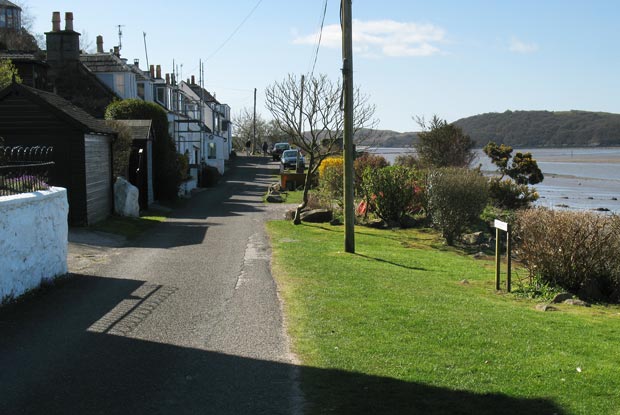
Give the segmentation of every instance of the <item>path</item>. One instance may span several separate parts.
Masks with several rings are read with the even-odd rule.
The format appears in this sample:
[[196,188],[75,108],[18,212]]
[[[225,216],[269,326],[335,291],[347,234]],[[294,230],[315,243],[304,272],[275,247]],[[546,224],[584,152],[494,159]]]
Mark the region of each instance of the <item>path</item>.
[[78,261],[72,261],[71,270],[75,275],[46,292],[0,311],[0,413],[179,414],[286,414],[298,412],[300,401],[296,378],[297,368],[291,361],[275,285],[270,273],[270,251],[263,224],[269,217],[280,217],[283,208],[263,205],[262,198],[275,170],[268,168],[265,158],[241,158],[225,183],[196,195],[185,208],[174,212],[169,220],[149,231],[129,246],[117,247],[113,243],[104,249],[88,252]]

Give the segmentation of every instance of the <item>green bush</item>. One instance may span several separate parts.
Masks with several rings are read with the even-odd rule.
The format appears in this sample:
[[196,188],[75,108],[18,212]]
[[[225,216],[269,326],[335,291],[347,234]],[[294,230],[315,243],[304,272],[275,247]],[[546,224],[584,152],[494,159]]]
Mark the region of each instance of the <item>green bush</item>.
[[178,195],[178,189],[185,175],[177,156],[176,147],[168,131],[168,122],[166,112],[157,104],[136,99],[128,99],[113,102],[106,108],[105,119],[133,119],[152,120],[155,137],[153,147],[154,190],[156,200],[174,200]]
[[525,184],[518,184],[514,181],[510,179],[506,179],[502,180],[498,177],[494,177],[489,180],[489,196],[492,204],[497,207],[503,209],[519,209],[528,207],[539,198],[539,196],[535,189]]
[[389,166],[381,168],[375,169],[368,167],[364,172],[362,178],[362,187],[364,194],[368,195],[366,200],[369,210],[388,223],[401,223],[404,217],[410,213],[414,213],[420,209],[420,197],[424,193],[418,183],[418,178],[414,170],[400,166]]
[[488,183],[479,171],[460,168],[443,168],[431,172],[429,176],[428,199],[428,207],[433,224],[440,230],[448,245],[453,245],[456,238],[461,235],[468,226],[477,222],[488,201]]
[[355,183],[355,191],[360,197],[364,197],[368,196],[363,193],[362,181],[364,172],[367,168],[376,169],[387,167],[389,164],[386,159],[382,156],[368,153],[360,153],[354,161]]
[[113,177],[115,178],[121,176],[127,178],[127,173],[132,147],[132,134],[129,127],[113,120],[108,120],[106,123],[118,133],[118,134],[113,144],[112,155],[113,153]]
[[515,252],[532,277],[536,277],[547,283],[561,287],[566,290],[587,299],[620,301],[620,226],[620,216],[607,216],[589,212],[557,211],[541,208],[518,211],[514,228]]
[[402,154],[395,157],[394,165],[407,167],[411,168],[420,169],[423,167],[418,157],[414,154]]

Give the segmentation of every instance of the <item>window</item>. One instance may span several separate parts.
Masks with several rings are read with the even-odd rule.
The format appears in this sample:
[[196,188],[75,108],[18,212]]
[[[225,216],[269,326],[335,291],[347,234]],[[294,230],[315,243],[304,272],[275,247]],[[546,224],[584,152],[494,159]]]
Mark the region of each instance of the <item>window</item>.
[[156,90],[156,100],[160,103],[164,105],[165,105],[165,88],[163,87],[158,87]]
[[208,159],[216,159],[216,143],[212,142],[210,142],[208,146]]
[[138,97],[144,100],[145,98],[145,87],[144,83],[141,82],[137,84],[137,93]]
[[125,95],[125,81],[124,74],[115,74],[114,79],[114,87],[116,92],[118,92],[123,98]]

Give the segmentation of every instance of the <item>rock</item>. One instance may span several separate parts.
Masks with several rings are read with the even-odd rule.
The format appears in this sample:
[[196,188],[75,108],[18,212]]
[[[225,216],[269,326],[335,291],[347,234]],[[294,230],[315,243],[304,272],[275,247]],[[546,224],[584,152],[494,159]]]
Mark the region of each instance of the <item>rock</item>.
[[484,252],[479,252],[473,255],[474,260],[475,259],[481,259],[485,257],[485,256]]
[[287,211],[286,210],[285,216],[285,220],[293,220],[295,216],[296,209],[291,209]]
[[463,243],[467,244],[468,245],[478,245],[484,242],[484,236],[482,231],[463,235],[462,238]]
[[612,201],[616,201],[619,199],[616,197],[612,197],[611,199]]
[[604,212],[609,212],[610,210],[609,208],[601,207],[593,209],[592,208],[593,211]]
[[343,225],[343,223],[339,218],[335,218],[330,221],[330,225],[334,226],[338,226]]
[[385,228],[387,225],[383,220],[379,219],[377,219],[370,221],[367,225],[368,227],[373,228],[382,229],[380,228]]
[[591,305],[583,300],[571,298],[572,299],[567,299],[562,303],[576,306],[590,307]]
[[122,177],[118,177],[114,185],[114,201],[115,211],[119,216],[135,217],[139,217],[139,192],[138,188],[134,186]]
[[284,201],[283,197],[279,194],[273,193],[267,196],[266,201],[270,203],[283,203]]
[[551,311],[555,311],[559,310],[555,307],[548,304],[543,304],[545,303],[536,305],[536,310],[546,312]]
[[306,222],[315,223],[324,223],[329,222],[333,219],[333,215],[331,210],[325,209],[316,209],[304,212],[300,215],[301,220]]
[[416,220],[412,217],[408,215],[406,215],[401,218],[400,223],[400,227],[404,229],[414,228],[417,224]]
[[466,279],[462,279],[464,280],[460,281],[460,284],[463,285],[468,285],[470,284],[468,280]]
[[569,293],[564,292],[556,295],[551,302],[554,303],[561,303],[565,301],[566,300],[574,298],[574,296],[573,295]]

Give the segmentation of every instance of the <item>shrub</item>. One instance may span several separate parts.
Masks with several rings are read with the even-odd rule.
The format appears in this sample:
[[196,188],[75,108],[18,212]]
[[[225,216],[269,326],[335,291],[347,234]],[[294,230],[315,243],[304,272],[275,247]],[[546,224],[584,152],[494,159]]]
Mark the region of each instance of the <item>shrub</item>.
[[402,166],[411,168],[420,169],[423,167],[418,157],[414,154],[402,154],[395,157],[394,165]]
[[535,189],[525,184],[518,184],[510,179],[506,179],[502,180],[498,177],[494,177],[489,180],[489,196],[492,204],[497,207],[503,209],[517,209],[529,207],[533,202],[537,200],[539,196]]
[[132,147],[132,142],[133,140],[131,131],[128,127],[114,120],[108,120],[106,123],[118,133],[113,145],[112,151],[113,155],[113,177],[115,178],[121,176],[126,178]]
[[361,153],[354,161],[355,183],[355,190],[357,194],[363,197],[368,195],[364,195],[362,185],[363,174],[366,168],[377,169],[389,166],[389,164],[386,159],[382,156],[368,153]]
[[557,211],[541,208],[518,211],[514,228],[515,244],[515,252],[531,275],[539,278],[543,281],[563,288],[582,297],[595,300],[608,299],[615,301],[620,300],[620,222],[619,216],[606,216],[589,212]]
[[415,171],[411,169],[400,166],[388,166],[378,169],[366,168],[363,174],[362,187],[365,194],[369,195],[366,200],[369,209],[375,213],[380,218],[389,223],[400,223],[407,214],[414,213],[420,209],[420,204],[419,199],[423,192],[418,183],[418,179]]
[[344,190],[343,175],[343,159],[340,157],[332,157],[323,161],[319,169],[319,182],[317,196],[321,205],[327,208],[332,208],[335,202],[341,209],[343,205],[343,194]]
[[106,108],[105,119],[142,119],[152,120],[155,138],[153,148],[154,191],[156,199],[165,200],[174,200],[178,195],[178,190],[185,174],[179,164],[175,145],[169,134],[167,116],[164,110],[157,104],[136,99],[128,99],[120,101],[114,101]]
[[428,199],[428,206],[433,224],[440,230],[448,245],[452,245],[457,237],[461,235],[468,225],[477,222],[488,201],[488,185],[486,180],[479,171],[460,168],[445,168],[432,171],[429,176]]

